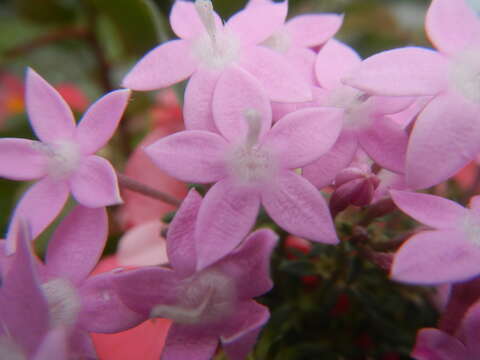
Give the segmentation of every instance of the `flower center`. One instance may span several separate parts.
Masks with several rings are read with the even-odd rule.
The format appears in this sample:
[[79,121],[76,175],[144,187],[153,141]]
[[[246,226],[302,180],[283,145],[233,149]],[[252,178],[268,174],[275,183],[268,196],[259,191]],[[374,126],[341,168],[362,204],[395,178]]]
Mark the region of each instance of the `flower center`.
[[80,162],[80,150],[77,144],[69,141],[62,141],[54,144],[35,143],[38,151],[44,153],[48,158],[47,171],[50,176],[57,179],[63,179],[72,173],[78,166]]
[[81,304],[80,299],[75,288],[68,280],[61,278],[56,278],[41,285],[49,306],[51,322],[53,326],[61,325],[64,326],[73,326],[77,319],[77,316],[80,310]]
[[340,108],[345,110],[344,121],[344,125],[350,128],[360,126],[369,119],[361,110],[363,105],[368,98],[368,95],[357,89],[347,86],[341,86],[334,89],[329,96],[326,105],[333,107]]
[[450,69],[449,77],[451,82],[457,91],[463,96],[470,101],[480,104],[480,49],[469,49],[461,54],[453,60]]
[[284,30],[279,30],[261,44],[271,49],[280,53],[285,53],[290,49],[291,45],[291,38],[289,34]]

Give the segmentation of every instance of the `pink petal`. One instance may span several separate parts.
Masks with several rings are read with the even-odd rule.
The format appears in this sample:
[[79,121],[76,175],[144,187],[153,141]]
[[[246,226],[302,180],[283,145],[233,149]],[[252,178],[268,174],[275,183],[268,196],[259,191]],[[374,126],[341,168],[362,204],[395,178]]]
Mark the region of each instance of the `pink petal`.
[[[177,36],[184,39],[192,38],[200,35],[204,33],[205,29],[198,15],[193,2],[178,0],[173,3],[169,19],[172,29]],[[215,11],[214,13],[215,20],[217,24],[217,28],[221,28],[223,22]]]
[[93,155],[83,159],[79,169],[73,174],[69,180],[72,194],[78,202],[84,206],[93,208],[114,205],[122,203],[122,200],[120,196],[116,173],[111,164],[105,158]]
[[439,229],[453,229],[459,227],[469,213],[469,211],[457,203],[447,199],[437,196],[426,194],[403,191],[395,191],[391,191],[392,198],[397,206],[403,211],[418,221],[428,226]]
[[480,195],[476,195],[471,198],[469,202],[469,208],[473,210],[475,212],[479,214],[480,214]]
[[467,359],[467,353],[464,345],[456,338],[440,330],[432,328],[424,328],[418,332],[415,347],[412,352],[411,356],[418,360],[442,360]]
[[231,252],[242,240],[254,225],[259,209],[260,203],[260,199],[257,193],[248,188],[241,188],[235,185],[229,180],[225,179],[218,182],[209,190],[204,199],[199,212],[195,232],[195,237],[197,253],[197,269],[203,269]]
[[190,360],[207,360],[212,359],[217,348],[218,342],[217,337],[209,334],[202,334],[198,332],[194,332],[189,329],[188,325],[173,324],[170,328],[162,355],[161,360],[177,360],[181,359]]
[[425,24],[428,36],[434,45],[441,51],[447,54],[452,55],[464,50],[473,43],[478,43],[478,38],[480,35],[480,20],[474,11],[465,0],[459,0],[455,1],[447,0],[433,0],[426,15]]
[[0,140],[0,177],[3,177],[14,180],[31,180],[39,178],[47,174],[48,159],[46,155],[41,152],[40,147],[43,145],[39,142],[26,139],[4,138]]
[[310,101],[312,97],[310,86],[304,79],[299,71],[293,68],[287,59],[272,50],[259,46],[245,49],[244,57],[240,63],[240,66],[249,72],[260,81],[272,101],[285,102],[295,102]]
[[222,335],[221,340],[224,349],[230,360],[242,360],[246,359],[248,355],[255,345],[257,338],[263,326],[267,323],[270,314],[268,308],[253,301],[249,300],[240,305],[234,318],[230,320],[231,329],[229,333]]
[[345,130],[340,133],[340,134],[336,142],[330,150],[313,162],[309,164],[302,169],[302,175],[310,182],[319,189],[321,189],[331,184],[334,180],[337,174],[351,163],[358,147],[357,143],[356,134],[351,131]]
[[222,72],[213,71],[206,69],[200,69],[194,73],[190,79],[185,90],[184,103],[184,109],[183,107],[185,126],[187,130],[202,130],[214,132],[218,132],[213,119],[212,108],[212,102],[216,85],[221,73]]
[[243,44],[250,45],[258,44],[264,41],[284,24],[288,10],[288,1],[284,1],[280,3],[271,2],[260,4],[252,8],[248,7],[232,16],[225,25],[226,31],[230,31],[239,37]]
[[[317,85],[315,70],[315,65],[317,54],[313,50],[306,48],[298,48],[296,47],[289,50],[286,54],[286,56],[295,69],[299,70],[302,74],[307,82],[313,86]],[[313,97],[315,100],[315,95],[312,88]]]
[[155,220],[132,227],[124,234],[119,241],[116,252],[119,265],[124,266],[137,266],[160,265],[167,264],[168,260],[165,239],[160,235],[163,225],[159,220]]
[[397,281],[415,284],[431,285],[452,282],[460,282],[471,278],[479,274],[480,270],[478,264],[480,260],[480,247],[469,240],[464,232],[457,230],[440,230],[436,231],[425,231],[415,235],[411,238],[399,249],[395,255],[391,270],[391,278]]
[[316,59],[315,68],[316,76],[319,83],[322,87],[329,89],[333,89],[337,87],[342,86],[341,79],[353,69],[361,64],[361,58],[351,47],[339,41],[332,39],[323,46],[319,52]]
[[197,61],[193,56],[191,50],[191,44],[184,40],[172,40],[158,46],[146,54],[133,68],[126,76],[122,82],[122,86],[135,90],[145,91],[168,87],[169,86],[184,80],[188,78],[197,68]]
[[418,117],[411,135],[406,160],[406,169],[407,183],[414,189],[426,188],[444,181],[453,175],[470,161],[474,159],[480,151],[480,123],[478,119],[479,106],[464,100],[458,96],[448,93],[439,96],[432,100]]
[[57,228],[49,243],[46,255],[47,272],[53,277],[58,277],[67,278],[73,282],[77,283],[86,278],[95,266],[102,255],[107,240],[108,232],[108,219],[107,214],[104,208],[92,209],[80,206],[77,206],[60,224]]
[[75,127],[75,121],[72,113],[65,101],[54,88],[32,69],[30,67],[27,72],[26,87],[26,106],[32,128],[39,139],[45,142],[51,142],[63,139],[68,139],[72,137]]
[[406,47],[382,52],[367,59],[357,68],[348,75],[343,81],[349,85],[367,92],[378,95],[403,96],[412,96],[433,95],[437,94],[447,87],[448,59],[437,52],[428,49],[417,47]]
[[216,134],[204,131],[189,130],[177,133],[162,139],[149,146],[145,150],[146,152],[157,166],[169,174],[183,181],[188,182],[207,183],[216,181],[226,176],[225,162],[224,157],[227,150],[227,142],[220,136]]
[[68,337],[65,329],[61,327],[58,327],[48,332],[44,339],[32,358],[32,360],[48,360],[57,359],[61,360],[68,359],[69,353],[67,346],[67,341]]
[[465,315],[463,319],[462,326],[463,333],[466,341],[467,348],[472,359],[480,356],[480,344],[478,341],[478,335],[480,332],[480,302],[477,301],[474,305],[469,308]]
[[84,154],[93,154],[105,145],[113,135],[116,129],[126,107],[131,93],[129,90],[116,90],[105,95],[92,105],[87,111],[78,125],[75,135],[76,139],[80,146]]
[[175,271],[183,276],[188,276],[195,272],[196,264],[196,254],[194,238],[195,225],[202,200],[201,196],[192,188],[182,203],[169,227],[167,235],[167,251],[171,266]]
[[270,129],[271,125],[272,115],[270,102],[261,84],[250,74],[238,67],[231,67],[224,71],[217,84],[213,99],[213,113],[216,126],[222,135],[228,140],[233,143],[238,142],[243,142],[247,135],[249,128],[249,124],[246,118],[246,112],[254,109],[259,116],[261,123],[261,127],[259,135],[259,140]]
[[338,240],[330,213],[322,194],[311,184],[305,179],[291,171],[284,171],[278,180],[269,187],[262,190],[262,203],[268,213],[276,223],[288,232],[294,235],[314,241],[329,244],[337,244]]
[[408,140],[408,135],[401,126],[384,117],[374,121],[371,125],[358,131],[358,137],[360,145],[375,162],[381,166],[389,170],[400,173],[404,173]]
[[262,143],[262,147],[271,151],[279,158],[283,167],[291,169],[301,167],[312,162],[328,151],[335,143],[342,127],[342,120],[344,113],[343,109],[333,108],[312,108],[308,109],[303,109],[289,114],[278,121],[267,135]]
[[334,36],[341,26],[343,21],[343,15],[331,14],[307,14],[294,17],[286,23],[286,30],[292,38],[292,41],[295,46],[308,47],[313,47],[321,45]]
[[272,103],[272,110],[273,122],[276,122],[288,114],[297,110],[308,108],[317,108],[321,106],[325,106],[328,99],[329,93],[327,90],[314,86],[312,89],[313,99],[312,101],[296,103],[282,103],[276,102]]

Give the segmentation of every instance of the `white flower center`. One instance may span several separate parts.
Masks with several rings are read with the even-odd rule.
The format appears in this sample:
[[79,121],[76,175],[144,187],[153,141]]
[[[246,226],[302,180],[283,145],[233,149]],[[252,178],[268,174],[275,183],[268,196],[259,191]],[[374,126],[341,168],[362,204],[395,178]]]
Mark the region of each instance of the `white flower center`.
[[462,53],[453,60],[450,67],[449,78],[452,85],[460,94],[470,101],[480,104],[480,48],[470,49]]
[[184,280],[179,284],[178,293],[178,304],[174,305],[158,305],[153,308],[151,312],[151,317],[159,317],[168,318],[176,322],[186,324],[201,324],[215,322],[223,319],[227,316],[231,314],[235,306],[234,302],[236,297],[235,290],[232,280],[221,273],[213,270],[207,270]]
[[81,300],[76,290],[71,282],[62,278],[56,278],[41,285],[49,306],[51,322],[53,326],[61,325],[64,326],[72,326],[75,324],[81,305]]
[[288,33],[288,32],[282,29],[272,35],[266,40],[261,44],[271,49],[280,53],[285,53],[290,49],[291,45],[291,37]]
[[341,86],[332,90],[327,101],[326,106],[329,106],[344,109],[344,125],[351,128],[360,126],[368,121],[368,114],[365,114],[362,110],[362,106],[368,98],[368,95],[357,89],[347,86]]
[[39,143],[34,144],[38,151],[44,153],[48,158],[47,167],[47,171],[50,176],[57,179],[63,179],[72,173],[79,165],[81,157],[80,150],[76,143],[69,141],[61,141],[53,144]]

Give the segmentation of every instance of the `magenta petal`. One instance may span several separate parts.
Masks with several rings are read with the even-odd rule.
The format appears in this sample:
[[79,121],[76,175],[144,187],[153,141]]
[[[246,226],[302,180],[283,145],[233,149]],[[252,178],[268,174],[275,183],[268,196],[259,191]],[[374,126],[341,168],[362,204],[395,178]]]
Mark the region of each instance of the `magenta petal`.
[[83,159],[79,169],[73,174],[69,180],[72,194],[79,203],[84,206],[93,208],[119,204],[122,202],[120,195],[116,173],[111,164],[105,159],[101,157],[93,155]]
[[130,96],[130,90],[116,90],[105,95],[94,103],[87,111],[78,125],[75,135],[76,139],[80,146],[83,154],[93,154],[105,145],[113,135],[116,129],[126,107]]
[[48,165],[48,158],[39,148],[43,145],[39,142],[26,139],[4,138],[0,140],[0,177],[3,177],[14,180],[31,180],[39,178],[46,174]]
[[190,79],[185,90],[183,114],[186,129],[191,130],[202,130],[214,132],[218,132],[213,119],[212,108],[212,103],[214,91],[221,72],[213,71],[206,69],[200,69],[194,73]]
[[447,0],[433,0],[428,10],[425,21],[425,25],[428,36],[434,45],[441,51],[447,54],[452,55],[462,51],[473,43],[478,43],[480,32],[480,21],[473,9],[469,6],[465,0],[459,0],[455,1]]
[[[184,39],[187,39],[195,37],[205,32],[205,28],[200,19],[195,7],[194,3],[189,1],[178,0],[173,3],[169,19],[172,29],[177,36]],[[213,12],[218,29],[222,26],[222,21],[216,12]]]
[[260,116],[261,125],[259,139],[270,129],[272,120],[272,114],[270,102],[261,84],[250,74],[238,67],[231,67],[224,71],[217,84],[213,99],[213,112],[215,123],[218,129],[223,136],[232,143],[239,142],[243,142],[248,133],[249,123],[246,118],[246,112],[253,110]]
[[112,273],[105,273],[88,278],[79,289],[79,294],[82,301],[81,311],[79,317],[81,327],[89,332],[104,333],[113,333],[126,330],[135,326],[145,320],[144,316],[129,309],[122,301],[112,285],[116,275]]
[[45,142],[52,142],[58,140],[71,138],[74,132],[75,126],[75,121],[72,113],[65,101],[56,90],[30,67],[27,72],[26,87],[26,106],[32,128],[39,139]]
[[254,225],[259,210],[260,202],[259,195],[251,189],[237,187],[229,180],[225,179],[218,182],[206,194],[199,212],[195,233],[195,237],[197,253],[197,269],[202,269],[210,265],[232,251],[242,240]]
[[357,142],[356,135],[353,131],[343,130],[340,134],[336,142],[330,150],[319,158],[302,169],[302,175],[310,182],[319,189],[321,189],[331,184],[334,180],[337,174],[351,163],[358,147]]
[[467,359],[467,354],[465,346],[456,338],[440,330],[432,328],[425,328],[418,331],[415,347],[412,352],[411,356],[417,360],[460,360]]
[[46,256],[46,262],[48,273],[53,277],[59,277],[67,278],[73,282],[77,283],[87,277],[97,263],[101,256],[107,240],[108,230],[108,220],[105,208],[92,209],[80,206],[77,206],[59,225],[49,243]]
[[371,57],[365,60],[360,66],[350,73],[348,77],[344,78],[344,82],[349,85],[370,93],[378,95],[405,96],[435,95],[447,87],[448,59],[437,52],[425,48],[415,47],[406,47],[382,52]]
[[230,320],[230,324],[231,328],[229,332],[221,336],[221,341],[224,349],[230,360],[244,360],[255,345],[259,333],[270,317],[268,308],[253,301],[249,300],[239,305],[236,313],[233,319]]
[[226,176],[225,161],[224,157],[228,147],[228,143],[219,135],[205,131],[188,130],[173,134],[160,140],[145,148],[146,152],[157,166],[162,170],[174,177],[186,182],[208,183],[216,181]]
[[469,240],[464,232],[457,230],[438,230],[434,231],[425,231],[415,235],[406,242],[396,253],[392,266],[391,273],[391,277],[395,280],[408,283],[429,285],[463,281],[478,275],[480,271],[478,264],[480,260],[480,246]]
[[190,43],[184,40],[172,40],[158,46],[145,55],[133,68],[126,76],[122,82],[122,86],[135,90],[143,91],[164,88],[186,79],[194,72],[197,67],[197,61],[193,56]]
[[293,69],[289,61],[280,54],[261,46],[255,46],[245,50],[245,55],[240,64],[240,66],[249,72],[260,81],[271,100],[281,102],[295,102],[310,101],[312,98],[312,93],[308,83],[297,69]]
[[262,203],[268,213],[276,223],[291,234],[314,241],[329,244],[338,244],[338,240],[330,213],[327,205],[321,193],[310,183],[305,179],[291,171],[284,171],[280,176],[277,182],[262,190]]
[[195,226],[202,199],[200,195],[192,188],[183,201],[168,229],[167,238],[167,252],[170,263],[176,272],[183,276],[189,276],[196,270],[196,255],[194,237]]
[[426,194],[392,190],[391,195],[395,203],[401,210],[420,222],[431,227],[439,229],[451,229],[458,228],[469,214],[469,211],[460,205],[450,200],[437,196]]
[[237,13],[229,19],[225,26],[226,30],[236,34],[245,45],[253,45],[261,43],[276,31],[281,28],[285,21],[288,10],[288,1],[284,1],[280,3],[271,2],[260,4],[254,7],[247,8]]
[[301,167],[317,159],[329,150],[335,143],[342,127],[342,121],[344,113],[343,109],[326,108],[312,108],[299,110],[291,113],[280,119],[268,133],[261,145],[264,148],[275,153],[280,160],[283,167],[290,169]]
[[286,23],[286,29],[292,38],[292,41],[295,46],[308,47],[314,47],[324,43],[334,36],[342,24],[344,16],[335,14],[307,14],[294,17]]
[[67,333],[65,329],[61,327],[58,327],[48,332],[35,354],[32,358],[32,360],[67,360],[69,357],[69,353],[67,347]]
[[193,331],[186,325],[174,324],[170,328],[167,337],[161,358],[161,360],[178,360],[182,359],[189,360],[208,360],[212,359],[217,348],[218,342],[217,337],[210,334],[203,334],[198,331]]

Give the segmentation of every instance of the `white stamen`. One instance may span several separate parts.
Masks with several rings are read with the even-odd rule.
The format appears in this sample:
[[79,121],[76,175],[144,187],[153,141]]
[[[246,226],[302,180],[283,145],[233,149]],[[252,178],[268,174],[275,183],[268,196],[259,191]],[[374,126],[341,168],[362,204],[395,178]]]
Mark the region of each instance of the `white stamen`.
[[253,109],[247,109],[244,113],[244,117],[248,124],[248,130],[245,143],[246,143],[247,148],[250,148],[257,144],[260,135],[262,123],[260,114],[257,110]]
[[61,325],[62,326],[72,326],[76,321],[81,306],[81,302],[76,290],[68,280],[61,278],[57,278],[42,284],[42,288],[46,297],[50,311],[50,316],[53,326]]
[[36,150],[43,153],[48,157],[47,170],[50,176],[59,179],[61,179],[67,176],[78,167],[80,160],[80,149],[76,143],[68,141],[64,141],[53,144],[33,143]]
[[196,10],[207,32],[211,39],[214,46],[216,46],[217,38],[217,32],[214,13],[213,6],[211,0],[195,0],[195,6]]

